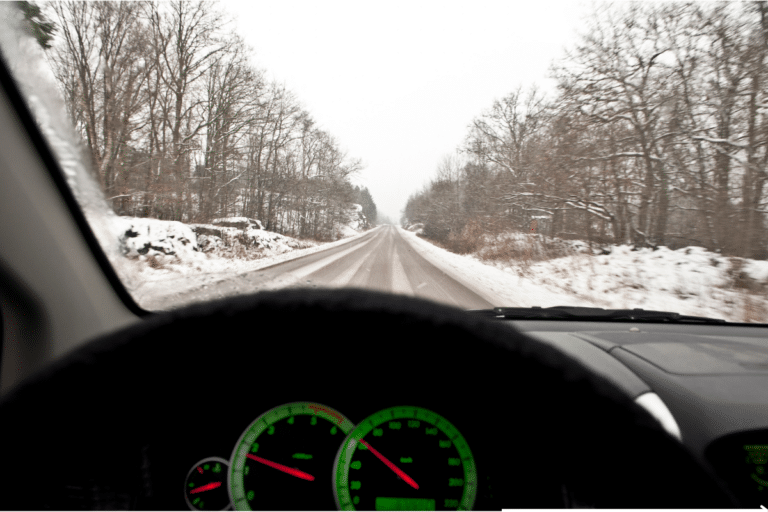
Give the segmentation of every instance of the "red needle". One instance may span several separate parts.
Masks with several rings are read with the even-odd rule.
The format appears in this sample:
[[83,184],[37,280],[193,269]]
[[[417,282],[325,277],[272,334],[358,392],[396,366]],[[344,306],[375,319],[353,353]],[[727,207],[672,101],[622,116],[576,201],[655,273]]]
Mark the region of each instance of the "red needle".
[[251,459],[288,474],[296,477],[304,479],[310,481],[314,481],[315,477],[307,473],[294,468],[291,468],[281,464],[273,462],[268,460],[251,454],[247,454],[247,457]]
[[191,490],[190,493],[191,494],[202,492],[214,489],[219,487],[222,485],[221,482],[211,482],[211,483],[204,485],[201,486]]
[[396,466],[379,452],[372,447],[372,446],[362,439],[358,441],[368,448],[373,454],[402,479],[412,487],[418,490],[419,486],[415,481],[404,472]]

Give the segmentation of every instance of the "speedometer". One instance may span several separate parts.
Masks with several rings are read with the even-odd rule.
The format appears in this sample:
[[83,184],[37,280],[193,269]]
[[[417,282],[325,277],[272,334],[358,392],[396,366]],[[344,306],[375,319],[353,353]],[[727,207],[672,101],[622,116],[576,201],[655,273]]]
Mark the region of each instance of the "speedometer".
[[334,458],[344,438],[355,426],[338,411],[317,403],[297,402],[273,408],[255,419],[240,437],[232,456],[232,463],[228,475],[230,497],[235,510],[335,510],[331,479],[331,472]]
[[362,421],[345,440],[336,458],[334,485],[337,506],[342,510],[470,510],[474,504],[477,488],[477,476],[474,459],[464,438],[450,422],[436,413],[417,407],[394,407],[376,413]]

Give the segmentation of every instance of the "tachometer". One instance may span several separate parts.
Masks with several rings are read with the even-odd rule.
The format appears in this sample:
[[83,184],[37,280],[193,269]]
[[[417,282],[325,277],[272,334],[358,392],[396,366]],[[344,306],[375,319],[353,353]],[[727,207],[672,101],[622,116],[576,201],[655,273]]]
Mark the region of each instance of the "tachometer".
[[464,438],[450,422],[436,413],[417,407],[394,407],[371,415],[360,423],[347,438],[338,453],[335,465],[334,489],[338,507],[342,510],[439,510],[443,509],[470,510],[474,504],[477,488],[477,477],[474,459]]
[[335,510],[335,505],[330,478],[335,456],[345,436],[353,429],[354,425],[338,411],[323,405],[304,402],[296,402],[273,408],[260,416],[249,425],[236,444],[229,473],[229,490],[232,503],[236,510]]

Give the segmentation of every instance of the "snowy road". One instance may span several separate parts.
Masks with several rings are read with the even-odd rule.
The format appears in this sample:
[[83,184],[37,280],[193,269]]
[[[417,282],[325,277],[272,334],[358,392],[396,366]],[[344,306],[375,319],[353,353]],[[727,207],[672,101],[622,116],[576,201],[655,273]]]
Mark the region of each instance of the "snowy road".
[[466,309],[484,309],[493,307],[494,295],[490,295],[459,270],[446,267],[412,241],[411,233],[403,232],[394,226],[386,225],[374,229],[345,243],[262,268],[225,277],[207,279],[205,283],[173,289],[179,286],[169,284],[166,294],[158,290],[142,299],[142,306],[151,310],[166,309],[171,304],[176,305],[238,294],[292,287],[322,287],[331,288],[354,287],[420,297]]
[[489,308],[493,306],[481,292],[475,289],[460,276],[450,275],[433,264],[417,251],[400,233],[396,227],[388,225],[379,227],[346,244],[242,275],[243,281],[242,286],[257,290],[299,286],[337,287],[355,287],[421,297],[468,309]]

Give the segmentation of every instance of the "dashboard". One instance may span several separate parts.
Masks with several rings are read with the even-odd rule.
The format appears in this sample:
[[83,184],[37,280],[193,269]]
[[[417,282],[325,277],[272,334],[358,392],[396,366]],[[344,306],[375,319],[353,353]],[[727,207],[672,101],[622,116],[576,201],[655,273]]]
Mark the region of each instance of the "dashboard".
[[[489,442],[487,416],[479,405],[474,412],[466,390],[456,392],[455,399],[464,398],[460,407],[450,401],[430,399],[417,403],[404,397],[402,402],[349,400],[337,395],[317,397],[317,402],[291,402],[277,405],[259,415],[240,414],[237,422],[217,422],[215,418],[202,419],[198,426],[200,439],[206,438],[205,432],[219,433],[192,452],[185,452],[169,474],[196,476],[194,486],[185,480],[185,505],[192,510],[204,510],[206,500],[217,509],[229,507],[279,509],[328,509],[425,510],[449,508],[499,509],[502,490],[493,488],[504,478],[499,459],[492,457],[494,442]],[[642,397],[657,396],[668,418],[647,407],[661,421],[672,419],[667,431],[682,441],[695,457],[724,481],[735,497],[748,507],[768,503],[768,398],[758,390],[768,389],[768,329],[756,327],[688,326],[579,322],[502,321],[542,342],[559,349],[618,386],[627,396],[642,404]],[[560,480],[536,487],[539,498],[547,496],[551,507],[594,505],[588,495]],[[198,474],[208,455],[226,463],[226,474]],[[345,458],[344,446],[360,445],[366,439],[376,449]],[[263,455],[262,461],[241,453],[249,450]],[[210,489],[211,482],[220,482],[219,491]],[[419,452],[431,442],[434,451]],[[176,497],[176,506],[182,506],[180,491]],[[324,430],[326,434],[317,436],[313,430]],[[372,472],[364,477],[363,465]],[[387,378],[377,384],[385,389]],[[220,498],[207,498],[219,492]]]
[[[659,343],[682,331],[707,337],[705,345],[731,342],[759,348],[766,338],[766,328],[490,320],[417,299],[357,291],[289,290],[232,298],[159,315],[96,340],[56,361],[0,402],[0,450],[4,459],[0,476],[13,490],[2,503],[16,509],[88,509],[213,510],[227,507],[280,510],[381,509],[473,509],[589,507],[683,508],[732,505],[710,473],[722,473],[731,493],[746,504],[754,502],[763,456],[766,399],[741,389],[766,383],[753,353],[744,374],[702,375],[681,375],[663,367],[639,345]],[[686,449],[638,406],[649,392],[656,392],[679,428]],[[746,347],[732,346],[731,351],[703,348],[724,358],[744,357]],[[714,443],[732,434],[746,435],[719,446]],[[730,403],[722,401],[728,386],[734,390]],[[638,359],[624,358],[631,347]],[[727,334],[739,340],[717,340]]]
[[[760,365],[768,351],[768,332],[767,328],[582,322],[499,321],[569,355],[597,374],[617,385],[626,395],[640,403],[651,394],[657,396],[673,424],[668,433],[677,436],[701,463],[708,467],[725,482],[735,497],[747,506],[758,506],[768,501],[768,479],[765,474],[768,445],[768,399],[757,390],[768,388],[768,374]],[[395,418],[379,424],[382,415],[394,409],[434,411],[457,429],[465,441],[473,463],[473,471],[463,471],[463,483],[474,485],[460,508],[497,509],[504,503],[555,507],[594,506],[596,497],[565,478],[530,480],[517,488],[514,498],[507,491],[506,478],[521,478],[504,470],[504,459],[492,455],[497,452],[489,432],[488,412],[478,399],[473,401],[466,389],[455,394],[456,401],[433,396],[418,403],[403,396],[400,402],[385,400],[370,405],[364,400],[346,400],[338,395],[317,397],[314,407],[327,407],[355,425],[371,423],[367,439],[376,440],[372,433],[378,428],[385,434],[397,432],[388,427],[391,422],[406,431],[409,418]],[[354,503],[358,508],[385,510],[443,508],[461,499],[438,493],[429,499],[412,487],[384,462],[368,456],[378,467],[378,478],[392,486],[373,493],[381,501]],[[345,476],[355,470],[340,468],[339,461],[344,442],[334,441],[314,482],[286,476],[296,486],[316,486],[310,508],[339,509],[350,505],[340,498],[339,474]],[[262,508],[301,509],[311,494],[282,488],[272,482],[267,486],[275,491]],[[248,430],[233,428],[225,437],[229,442],[211,446],[208,454],[223,456],[229,463],[236,458],[236,447]],[[396,445],[381,453],[392,463],[410,459],[411,452]],[[365,480],[350,480],[361,486],[345,495],[351,500],[366,496]],[[307,461],[296,461],[286,450],[281,461],[291,460],[290,467],[307,468]],[[700,360],[690,364],[697,348],[712,359],[704,367]],[[198,450],[185,459],[191,469],[203,452]],[[231,476],[226,483],[230,506],[235,502]],[[648,346],[658,348],[662,361],[643,351]],[[417,464],[401,463],[398,469],[418,471]],[[443,475],[443,484],[450,484],[456,475]],[[430,460],[429,472],[444,462]],[[251,425],[247,415],[240,420],[240,425]],[[377,386],[381,390],[388,386],[385,378]],[[666,418],[648,408],[661,422]],[[685,373],[678,368],[688,362]],[[274,403],[276,410],[286,406]],[[256,490],[244,488],[243,493]]]

